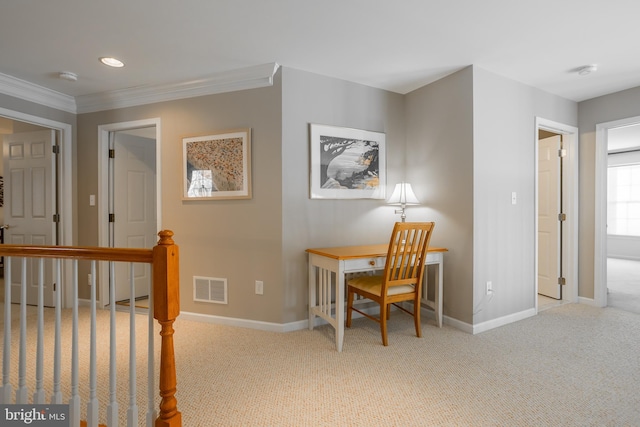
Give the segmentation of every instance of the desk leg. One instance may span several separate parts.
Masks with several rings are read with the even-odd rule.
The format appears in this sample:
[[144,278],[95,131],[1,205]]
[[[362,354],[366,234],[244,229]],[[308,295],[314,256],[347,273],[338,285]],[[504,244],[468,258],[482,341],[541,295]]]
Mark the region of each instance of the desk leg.
[[345,324],[345,277],[343,269],[341,267],[340,270],[336,275],[336,287],[335,304],[336,310],[335,314],[336,324],[336,343],[337,351],[341,353],[343,344]]
[[[437,326],[442,328],[443,306],[443,302],[442,298],[443,294],[443,261],[441,257],[435,262],[430,262],[425,265],[425,270],[423,284],[421,305],[424,305],[433,309],[436,319]],[[435,293],[433,302],[428,299],[428,280],[429,274],[426,270],[429,265],[434,265],[437,269],[437,273],[435,278],[436,282],[434,288]]]
[[316,268],[310,260],[308,267],[308,277],[309,307],[309,318],[308,323],[309,330],[313,330],[315,321],[315,317],[314,308],[316,305]]
[[443,263],[439,261],[436,265],[437,267],[438,273],[436,278],[437,282],[434,288],[435,292],[435,309],[436,319],[438,327],[442,327],[443,301]]

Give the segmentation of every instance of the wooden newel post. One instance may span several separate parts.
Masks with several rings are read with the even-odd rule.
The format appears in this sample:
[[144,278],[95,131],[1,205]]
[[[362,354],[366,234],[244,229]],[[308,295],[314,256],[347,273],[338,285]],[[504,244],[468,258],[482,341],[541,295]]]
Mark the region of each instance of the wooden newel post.
[[174,330],[172,326],[180,311],[179,300],[179,249],[172,239],[174,233],[168,229],[158,232],[160,239],[158,243],[153,249],[154,317],[161,326],[161,353],[159,386],[161,399],[159,415],[155,423],[155,427],[182,427],[181,414],[177,409],[177,401],[175,397],[176,387],[176,367],[173,340]]

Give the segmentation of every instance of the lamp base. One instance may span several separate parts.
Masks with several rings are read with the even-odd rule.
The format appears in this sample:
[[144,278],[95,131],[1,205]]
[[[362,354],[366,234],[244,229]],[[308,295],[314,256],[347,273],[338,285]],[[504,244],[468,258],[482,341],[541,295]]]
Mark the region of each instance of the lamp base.
[[403,206],[401,209],[396,209],[395,212],[397,214],[401,214],[401,222],[405,222],[406,218],[405,209]]

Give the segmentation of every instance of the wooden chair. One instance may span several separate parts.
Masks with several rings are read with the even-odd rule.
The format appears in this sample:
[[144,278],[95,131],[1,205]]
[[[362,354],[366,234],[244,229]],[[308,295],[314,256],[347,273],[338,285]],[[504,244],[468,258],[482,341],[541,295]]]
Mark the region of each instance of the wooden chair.
[[[396,222],[391,236],[385,265],[382,275],[365,276],[353,278],[347,281],[347,313],[346,326],[350,328],[352,319],[352,312],[356,311],[366,317],[380,323],[382,340],[384,346],[388,346],[387,331],[387,322],[392,304],[414,317],[415,328],[417,337],[421,337],[420,306],[424,270],[428,247],[434,224],[433,222]],[[354,307],[354,297],[355,293],[380,305],[380,314],[377,318]],[[404,301],[413,301],[413,312],[397,304]]]

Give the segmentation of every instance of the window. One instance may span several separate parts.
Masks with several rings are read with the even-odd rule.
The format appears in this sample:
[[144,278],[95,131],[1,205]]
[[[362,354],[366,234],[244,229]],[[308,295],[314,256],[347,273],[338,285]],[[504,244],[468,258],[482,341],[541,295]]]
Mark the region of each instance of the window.
[[610,166],[608,169],[608,190],[607,233],[614,235],[640,236],[640,164],[633,164],[629,165]]

